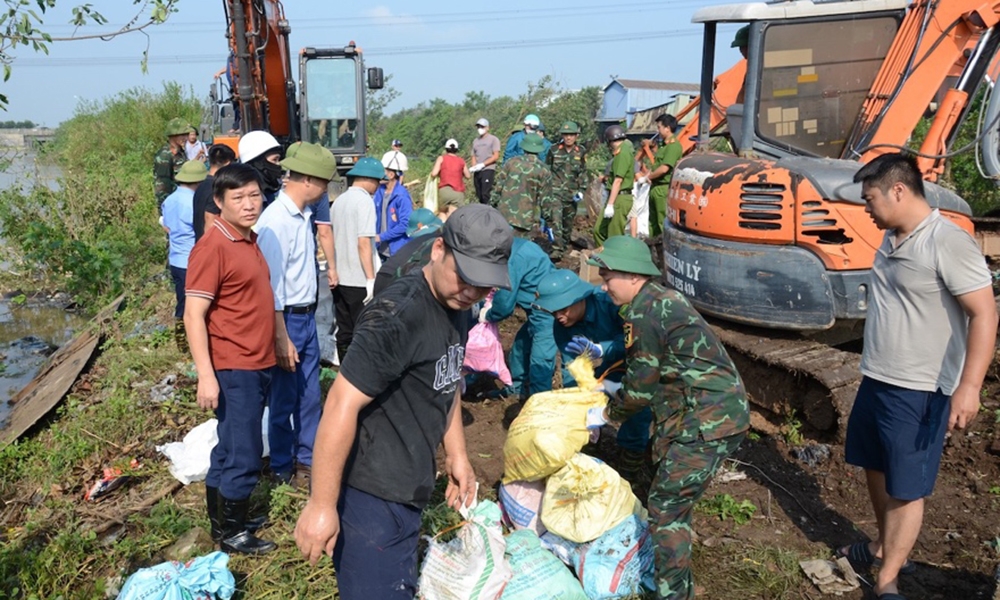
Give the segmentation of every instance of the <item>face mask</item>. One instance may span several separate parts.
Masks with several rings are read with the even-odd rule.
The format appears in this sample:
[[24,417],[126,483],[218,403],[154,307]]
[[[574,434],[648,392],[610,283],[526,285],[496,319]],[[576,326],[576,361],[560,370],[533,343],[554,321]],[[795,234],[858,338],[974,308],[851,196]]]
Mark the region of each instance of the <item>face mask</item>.
[[262,157],[258,157],[251,161],[251,165],[259,171],[263,180],[265,192],[275,192],[281,188],[281,180],[284,170],[280,165],[272,163]]
[[481,136],[485,134],[487,130],[485,128],[479,127],[481,128],[477,128],[477,131],[480,136]]

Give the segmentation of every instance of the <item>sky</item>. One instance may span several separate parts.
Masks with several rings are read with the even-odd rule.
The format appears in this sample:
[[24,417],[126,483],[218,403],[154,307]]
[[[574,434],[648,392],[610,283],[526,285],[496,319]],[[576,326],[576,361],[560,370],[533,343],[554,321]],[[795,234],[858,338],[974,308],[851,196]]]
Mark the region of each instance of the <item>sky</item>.
[[[304,46],[339,47],[352,40],[363,49],[366,65],[382,67],[399,96],[388,108],[389,114],[437,98],[457,103],[470,91],[483,91],[491,97],[522,94],[528,85],[548,75],[565,90],[607,85],[613,77],[694,83],[699,82],[702,26],[690,23],[693,12],[699,7],[728,3],[724,0],[678,0],[610,3],[587,0],[542,2],[519,0],[488,4],[453,0],[422,0],[343,3],[326,0],[284,0],[285,14],[291,26],[290,44],[294,53]],[[223,0],[179,0],[177,12],[164,24],[109,40],[53,41],[48,56],[21,47],[14,52],[13,76],[2,88],[10,103],[0,120],[29,120],[52,127],[71,116],[80,101],[97,101],[137,86],[159,91],[164,81],[176,81],[206,98],[215,72],[224,66],[227,53]],[[68,24],[72,8],[83,0],[62,0],[45,14],[43,30],[55,38],[106,33],[122,26],[136,15],[137,7],[124,0],[88,0],[110,23],[76,29]],[[740,55],[725,44],[716,54],[716,73],[734,63]],[[719,40],[729,40],[737,25],[720,25]],[[148,43],[148,72],[144,74],[139,63]]]

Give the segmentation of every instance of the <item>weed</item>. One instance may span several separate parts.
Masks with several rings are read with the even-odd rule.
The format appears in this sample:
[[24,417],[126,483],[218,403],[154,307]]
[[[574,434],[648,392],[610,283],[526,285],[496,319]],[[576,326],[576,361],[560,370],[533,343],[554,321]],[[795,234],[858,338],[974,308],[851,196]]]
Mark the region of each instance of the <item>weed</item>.
[[760,434],[754,431],[749,431],[747,434],[747,439],[753,442],[758,442],[761,438]]
[[988,492],[993,495],[997,495],[1000,496],[1000,485],[996,485],[989,488]]
[[1000,409],[995,409],[994,412],[994,424],[1000,424]]
[[730,494],[718,494],[713,497],[703,499],[697,503],[696,507],[699,512],[718,517],[722,522],[730,518],[738,525],[748,524],[758,508],[748,499],[738,502]]
[[793,408],[786,416],[785,420],[781,427],[781,433],[783,438],[786,443],[792,446],[798,446],[804,443],[804,437],[801,431],[803,425],[800,419],[796,418],[796,412]]
[[802,587],[803,582],[798,563],[801,557],[793,551],[771,546],[752,544],[734,544],[713,548],[707,548],[699,544],[694,546],[695,573],[699,571],[699,565],[711,564],[712,572],[726,574],[711,580],[703,578],[696,581],[707,587],[705,597],[750,598],[764,600],[775,600],[800,596],[794,593]]
[[17,306],[22,306],[26,304],[27,300],[27,296],[23,293],[16,295],[9,299],[10,304]]

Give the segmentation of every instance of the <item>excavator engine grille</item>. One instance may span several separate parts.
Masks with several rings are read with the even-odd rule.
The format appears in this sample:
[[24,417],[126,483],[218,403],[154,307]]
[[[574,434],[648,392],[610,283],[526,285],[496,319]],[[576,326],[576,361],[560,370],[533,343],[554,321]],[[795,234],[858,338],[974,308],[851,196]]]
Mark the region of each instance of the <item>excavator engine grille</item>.
[[779,184],[764,183],[744,183],[741,188],[739,218],[739,226],[746,229],[757,230],[780,230],[782,217],[784,194],[787,186]]

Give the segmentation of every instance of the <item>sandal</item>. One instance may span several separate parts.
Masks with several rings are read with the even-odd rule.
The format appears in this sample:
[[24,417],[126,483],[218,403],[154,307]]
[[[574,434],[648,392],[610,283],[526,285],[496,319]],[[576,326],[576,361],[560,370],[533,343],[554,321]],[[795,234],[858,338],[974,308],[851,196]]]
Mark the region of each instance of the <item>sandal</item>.
[[[852,564],[862,568],[877,567],[881,566],[882,561],[871,553],[868,542],[861,541],[841,548],[836,551],[836,556],[847,558]],[[916,564],[908,559],[899,570],[899,574],[911,574],[916,571]],[[899,599],[889,596],[888,600],[899,600]]]

